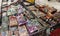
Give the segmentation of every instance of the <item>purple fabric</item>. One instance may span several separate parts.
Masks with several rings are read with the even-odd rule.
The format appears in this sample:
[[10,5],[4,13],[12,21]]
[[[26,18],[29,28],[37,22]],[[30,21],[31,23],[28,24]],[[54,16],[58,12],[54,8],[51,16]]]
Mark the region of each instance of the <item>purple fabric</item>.
[[30,33],[32,33],[37,30],[37,27],[35,26],[28,26],[28,29]]

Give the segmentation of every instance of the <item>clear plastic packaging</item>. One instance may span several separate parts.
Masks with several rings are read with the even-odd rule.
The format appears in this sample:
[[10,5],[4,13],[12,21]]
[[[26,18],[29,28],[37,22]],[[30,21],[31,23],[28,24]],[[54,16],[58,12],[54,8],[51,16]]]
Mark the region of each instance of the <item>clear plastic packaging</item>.
[[27,28],[30,34],[31,34],[37,30],[39,29],[34,25],[32,25],[34,24],[30,22],[32,21],[27,21],[28,23],[27,24]]
[[25,25],[21,26],[18,26],[19,32],[19,36],[29,36],[28,32]]
[[17,17],[18,25],[26,24],[26,20],[24,18],[23,14],[19,14]]
[[8,30],[8,26],[9,22],[8,17],[3,17],[2,19],[2,23],[1,28],[2,26],[2,31],[4,31]]

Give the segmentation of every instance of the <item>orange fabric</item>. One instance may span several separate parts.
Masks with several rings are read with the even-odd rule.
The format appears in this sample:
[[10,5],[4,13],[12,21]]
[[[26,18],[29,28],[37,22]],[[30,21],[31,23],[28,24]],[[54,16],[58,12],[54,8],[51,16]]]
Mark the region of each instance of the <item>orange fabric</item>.
[[46,19],[47,17],[48,19],[53,17],[53,15],[51,13],[47,13]]

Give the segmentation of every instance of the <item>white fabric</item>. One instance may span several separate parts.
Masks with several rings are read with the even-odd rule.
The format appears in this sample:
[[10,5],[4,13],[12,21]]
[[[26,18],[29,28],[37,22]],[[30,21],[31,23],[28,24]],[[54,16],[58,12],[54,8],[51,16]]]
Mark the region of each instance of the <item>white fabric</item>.
[[9,0],[8,3],[9,6],[10,4],[18,1],[19,0],[14,0],[14,2],[11,2],[11,0]]
[[60,10],[60,3],[58,2],[48,2],[48,0],[35,0],[35,3],[39,5],[41,4],[45,4],[46,6],[46,4],[50,6],[50,7],[54,7],[59,10]]

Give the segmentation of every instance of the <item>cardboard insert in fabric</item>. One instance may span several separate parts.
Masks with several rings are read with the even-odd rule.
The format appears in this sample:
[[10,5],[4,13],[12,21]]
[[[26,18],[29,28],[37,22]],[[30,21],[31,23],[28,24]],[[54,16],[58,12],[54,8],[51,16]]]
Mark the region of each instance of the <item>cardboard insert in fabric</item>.
[[17,20],[16,16],[9,16],[10,23],[9,26],[12,26],[17,25]]

